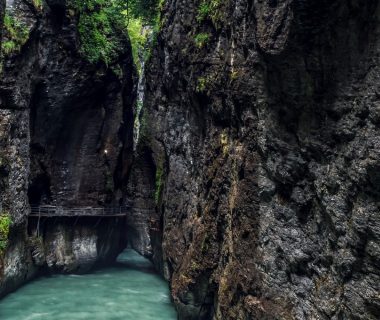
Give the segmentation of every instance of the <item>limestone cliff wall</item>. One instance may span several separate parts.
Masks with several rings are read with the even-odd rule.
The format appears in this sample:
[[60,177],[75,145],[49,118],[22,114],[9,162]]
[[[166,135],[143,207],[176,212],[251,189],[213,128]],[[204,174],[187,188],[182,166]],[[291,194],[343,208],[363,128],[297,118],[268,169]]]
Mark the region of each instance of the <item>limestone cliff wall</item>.
[[[256,0],[200,1],[168,0],[165,5],[161,30],[146,73],[147,92],[142,118],[143,128],[135,166],[140,178],[131,184],[141,191],[155,187],[156,192],[140,193],[135,202],[143,201],[154,213],[145,215],[145,225],[150,226],[154,261],[171,283],[172,293],[182,319],[378,319],[380,315],[379,286],[380,240],[379,197],[380,139],[379,96],[380,8],[377,0],[294,1],[290,0],[264,1]],[[199,10],[202,3],[211,6],[211,10]],[[149,221],[151,214],[159,216]]]
[[140,121],[140,138],[130,172],[133,122],[132,108],[135,80],[128,39],[122,39],[118,59],[113,65],[89,63],[81,54],[76,13],[68,8],[65,0],[48,0],[39,8],[30,0],[8,1],[8,7],[23,24],[20,49],[3,56],[0,86],[0,201],[2,212],[9,212],[12,218],[9,245],[1,264],[0,293],[10,291],[34,275],[42,265],[59,272],[83,271],[115,255],[121,246],[123,221],[96,222],[90,219],[77,222],[61,218],[56,224],[44,223],[41,229],[44,241],[34,238],[35,222],[26,225],[31,203],[75,206],[131,203],[133,207],[128,219],[129,241],[138,251],[151,258],[170,283],[174,300],[182,320],[305,319],[378,319],[380,315],[379,287],[380,245],[379,205],[380,183],[379,127],[380,123],[379,52],[380,10],[378,0],[254,0],[200,1],[168,0],[164,5],[160,32],[147,65],[145,101]]
[[41,221],[40,230],[41,239],[36,239],[36,220],[27,220],[31,205],[55,205],[67,207],[122,205],[120,187],[122,176],[126,172],[131,158],[132,110],[135,74],[128,37],[120,32],[117,36],[119,46],[113,60],[89,62],[82,49],[79,28],[79,14],[69,5],[70,1],[43,1],[41,7],[36,2],[25,0],[7,1],[6,12],[13,39],[4,38],[0,84],[0,213],[9,213],[12,221],[8,248],[1,263],[0,288],[1,293],[11,290],[35,274],[39,268],[45,266],[53,271],[66,272],[87,271],[96,264],[112,261],[125,245],[125,221],[118,219],[58,219],[57,224],[47,220]]

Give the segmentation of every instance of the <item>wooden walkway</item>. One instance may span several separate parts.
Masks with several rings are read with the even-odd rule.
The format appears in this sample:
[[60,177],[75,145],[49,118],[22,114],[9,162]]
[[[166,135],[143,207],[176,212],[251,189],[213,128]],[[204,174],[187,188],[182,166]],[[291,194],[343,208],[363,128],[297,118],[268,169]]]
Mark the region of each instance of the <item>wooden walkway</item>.
[[51,206],[46,205],[46,206],[31,206],[31,212],[28,217],[87,217],[122,217],[127,215],[127,211],[131,208],[126,206],[122,207],[71,207]]

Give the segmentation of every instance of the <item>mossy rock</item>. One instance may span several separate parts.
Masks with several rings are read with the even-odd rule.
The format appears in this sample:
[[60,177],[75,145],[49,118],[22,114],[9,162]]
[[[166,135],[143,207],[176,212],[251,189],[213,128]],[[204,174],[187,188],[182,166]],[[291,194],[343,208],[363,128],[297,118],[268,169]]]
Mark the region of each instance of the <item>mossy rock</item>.
[[1,258],[3,256],[8,245],[8,240],[11,222],[11,218],[8,212],[2,212],[0,215],[0,254]]

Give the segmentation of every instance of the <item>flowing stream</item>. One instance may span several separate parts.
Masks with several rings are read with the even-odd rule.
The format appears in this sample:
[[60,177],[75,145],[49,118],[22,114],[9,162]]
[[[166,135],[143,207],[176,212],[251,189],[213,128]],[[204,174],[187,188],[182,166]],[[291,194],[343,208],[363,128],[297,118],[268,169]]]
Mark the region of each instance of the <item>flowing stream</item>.
[[156,274],[150,262],[132,250],[127,249],[118,258],[118,266],[97,271],[91,274],[81,275],[58,275],[40,278],[28,284],[0,301],[0,319],[13,320],[134,320],[173,320],[177,319],[175,310],[171,302],[167,283]]

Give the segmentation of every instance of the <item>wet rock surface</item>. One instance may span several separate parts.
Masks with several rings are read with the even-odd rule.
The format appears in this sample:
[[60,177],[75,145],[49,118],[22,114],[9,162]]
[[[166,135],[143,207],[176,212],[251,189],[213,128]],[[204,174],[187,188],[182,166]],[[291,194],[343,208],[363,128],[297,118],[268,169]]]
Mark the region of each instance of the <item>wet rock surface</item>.
[[[380,10],[378,1],[252,1],[240,0],[222,2],[218,8],[219,16],[197,20],[199,2],[167,1],[163,16],[164,25],[148,66],[146,99],[142,117],[148,124],[139,148],[150,153],[153,160],[152,168],[163,172],[162,190],[156,206],[160,216],[160,236],[152,236],[153,252],[162,252],[162,259],[157,259],[156,264],[170,281],[174,299],[182,319],[376,319],[380,316],[379,301],[379,161],[379,20]],[[200,34],[208,40],[200,44],[196,36]],[[140,183],[148,188],[152,183],[141,179]]]
[[[27,274],[41,266],[46,266],[53,271],[64,272],[83,272],[98,264],[112,261],[125,245],[124,222],[119,219],[90,219],[66,221],[57,225],[47,222],[40,229],[44,242],[41,246],[33,240],[36,231],[35,224],[28,235],[26,226],[31,205],[52,205],[70,207],[95,206],[122,206],[120,187],[121,168],[127,173],[132,152],[128,137],[132,135],[132,107],[135,73],[131,55],[129,41],[126,35],[119,34],[123,45],[116,60],[110,62],[108,66],[104,63],[89,63],[81,50],[78,27],[78,17],[65,1],[45,1],[40,8],[30,1],[17,0],[7,3],[7,12],[16,18],[27,32],[27,39],[20,49],[3,55],[0,89],[0,209],[10,214],[12,221],[11,233],[16,232],[4,260],[5,269],[0,288],[10,290],[28,278]],[[21,270],[13,268],[17,264]]]
[[[129,229],[128,240],[137,251],[150,258],[170,282],[173,297],[181,320],[310,319],[378,319],[380,315],[379,285],[380,247],[379,203],[380,189],[380,113],[379,62],[380,8],[377,0],[324,1],[284,0],[250,0],[212,1],[212,12],[200,16],[198,2],[171,0],[166,2],[162,15],[162,28],[147,65],[145,101],[140,117],[139,143],[136,147],[132,172],[133,126],[132,103],[136,81],[127,39],[116,68],[88,63],[80,53],[76,14],[68,10],[66,1],[48,0],[40,10],[26,0],[8,1],[8,8],[27,26],[28,38],[19,51],[4,58],[0,85],[0,210],[11,214],[12,224],[8,249],[1,262],[0,293],[8,292],[35,275],[42,266],[53,272],[84,272],[96,265],[113,259],[125,241],[124,225]],[[36,221],[26,226],[31,204],[74,206],[132,205],[127,221],[59,218],[56,222],[45,221],[40,228],[43,241],[36,239]]]
[[155,234],[154,227],[159,232],[159,228],[157,225],[159,221],[159,216],[156,211],[156,205],[154,197],[155,191],[155,175],[156,169],[149,149],[139,150],[135,155],[134,160],[134,169],[128,179],[126,187],[126,198],[129,199],[130,210],[127,218],[128,238],[129,244],[138,252],[148,258],[153,258],[153,254],[158,257],[161,255],[152,247],[152,233]]
[[[59,218],[55,221],[47,220],[42,222],[44,231],[42,236],[43,242],[39,244],[34,243],[33,259],[35,264],[43,267],[50,272],[61,273],[83,273],[88,272],[95,267],[106,265],[115,260],[118,255],[125,247],[125,225],[122,218],[108,220],[90,217],[84,217],[78,220],[67,218]],[[29,227],[31,234],[36,226],[30,223]]]

